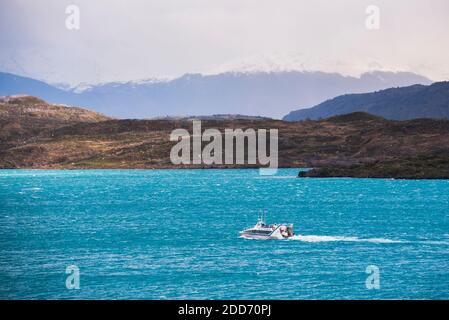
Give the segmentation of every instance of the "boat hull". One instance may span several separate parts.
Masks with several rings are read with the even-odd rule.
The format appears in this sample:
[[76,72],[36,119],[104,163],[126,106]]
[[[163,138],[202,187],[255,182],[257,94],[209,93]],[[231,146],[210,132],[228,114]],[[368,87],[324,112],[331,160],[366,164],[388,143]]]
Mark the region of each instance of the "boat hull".
[[246,229],[240,232],[240,236],[244,238],[250,239],[267,240],[277,240],[288,239],[294,235],[293,230],[293,224],[288,225],[282,224],[269,225],[265,224],[262,220],[259,220],[257,224],[254,227]]
[[249,234],[244,232],[240,232],[240,236],[246,239],[250,239],[265,240],[278,240],[287,239],[281,236],[273,236],[259,235]]

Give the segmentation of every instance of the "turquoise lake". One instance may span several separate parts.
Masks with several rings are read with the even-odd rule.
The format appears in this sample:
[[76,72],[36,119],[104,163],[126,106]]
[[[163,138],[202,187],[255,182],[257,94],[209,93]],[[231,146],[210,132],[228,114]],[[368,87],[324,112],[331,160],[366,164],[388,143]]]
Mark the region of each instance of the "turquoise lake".
[[[323,179],[296,179],[299,169],[281,169],[276,176],[260,176],[257,170],[0,170],[0,299],[449,299],[449,180]],[[242,239],[237,232],[255,224],[261,211],[266,212],[268,223],[294,223],[296,236],[293,240],[267,241]],[[66,268],[74,264],[80,269],[80,289],[66,289]],[[367,277],[366,268],[371,265],[377,266],[380,272],[379,289],[368,289],[365,284]]]

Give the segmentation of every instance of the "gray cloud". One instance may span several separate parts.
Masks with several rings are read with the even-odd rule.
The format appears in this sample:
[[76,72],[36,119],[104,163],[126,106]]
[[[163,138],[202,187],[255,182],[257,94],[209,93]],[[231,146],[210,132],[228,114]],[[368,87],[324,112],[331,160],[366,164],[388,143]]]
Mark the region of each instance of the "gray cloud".
[[[237,66],[267,56],[280,57],[272,63],[288,68],[291,59],[292,68],[314,69],[352,74],[372,69],[402,70],[420,73],[436,80],[449,79],[449,41],[447,35],[449,28],[449,2],[445,0],[413,0],[381,1],[350,0],[330,1],[326,0],[310,1],[287,0],[283,1],[245,0],[165,0],[155,1],[133,0],[71,0],[2,0],[0,14],[0,69],[53,82],[79,83],[137,79],[153,77],[173,77],[189,72],[210,72],[223,69],[223,66]],[[65,29],[65,7],[70,4],[79,5],[81,12],[81,28],[78,32]],[[365,7],[370,4],[379,5],[381,12],[380,31],[370,31],[365,28]]]

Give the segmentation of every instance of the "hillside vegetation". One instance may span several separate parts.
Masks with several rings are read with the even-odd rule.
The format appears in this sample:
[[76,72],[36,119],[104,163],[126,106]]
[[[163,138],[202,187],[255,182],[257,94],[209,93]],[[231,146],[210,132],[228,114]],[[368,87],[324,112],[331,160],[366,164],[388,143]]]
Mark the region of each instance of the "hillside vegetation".
[[[1,134],[0,167],[5,168],[178,168],[170,162],[170,149],[176,143],[169,140],[171,131],[178,128],[184,128],[192,133],[192,122],[185,120],[115,120],[83,109],[49,105],[41,100],[30,98],[22,98],[14,102],[3,100],[0,109]],[[284,167],[343,167],[380,162],[397,161],[424,156],[443,158],[449,156],[449,120],[420,119],[407,121],[391,121],[364,113],[354,113],[348,115],[333,117],[325,120],[313,121],[286,122],[277,120],[262,119],[208,120],[202,122],[203,130],[209,128],[217,128],[222,132],[227,128],[279,129],[279,166]],[[187,168],[200,167],[242,167],[238,165],[188,165]]]
[[4,149],[22,143],[28,138],[36,136],[48,130],[53,130],[60,127],[81,123],[93,123],[112,119],[104,115],[81,108],[50,104],[38,98],[30,96],[13,96],[11,97],[0,97],[0,146]]
[[434,156],[430,157],[422,156],[420,157],[382,161],[376,161],[371,163],[347,166],[339,166],[318,168],[305,172],[300,172],[298,177],[345,177],[368,178],[383,178],[406,179],[449,179],[449,156]]

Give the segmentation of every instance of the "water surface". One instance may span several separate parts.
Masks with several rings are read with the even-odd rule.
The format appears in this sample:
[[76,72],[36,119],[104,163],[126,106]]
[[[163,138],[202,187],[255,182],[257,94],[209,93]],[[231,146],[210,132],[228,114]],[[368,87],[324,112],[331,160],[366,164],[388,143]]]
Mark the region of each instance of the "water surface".
[[[283,169],[275,176],[260,176],[257,170],[0,170],[0,298],[7,299],[313,299],[449,299],[449,181],[412,181],[377,179],[297,179],[298,169]],[[282,241],[246,240],[238,237],[238,231],[254,224],[260,211],[266,212],[269,222],[293,222],[297,236],[292,240]],[[366,267],[375,264],[380,270],[380,290],[368,290],[365,285]],[[75,264],[81,271],[79,290],[68,290],[65,285],[67,266]]]

